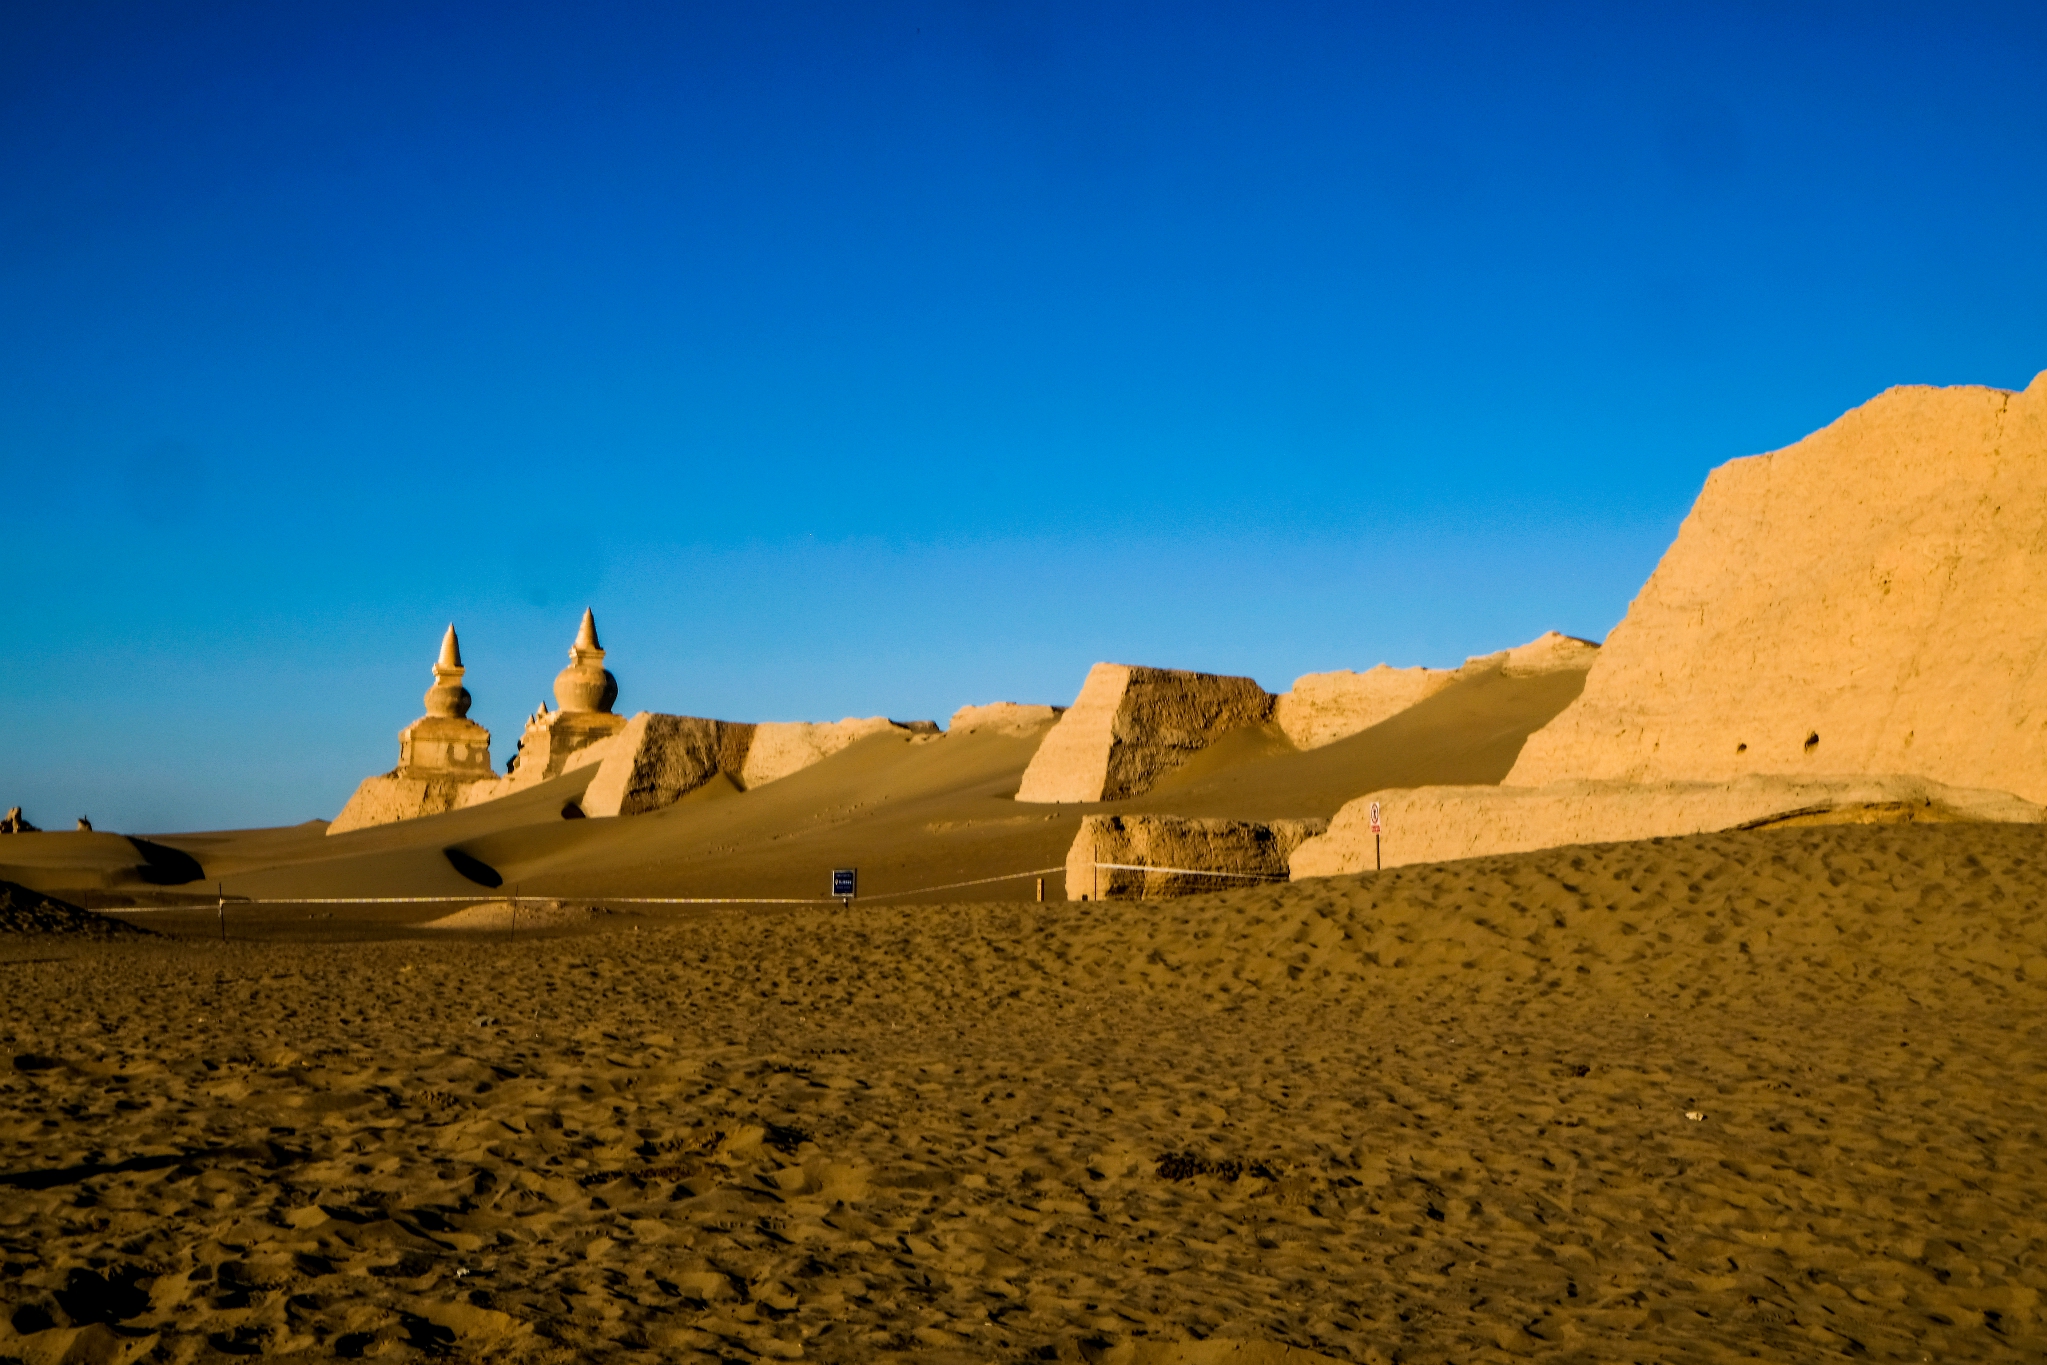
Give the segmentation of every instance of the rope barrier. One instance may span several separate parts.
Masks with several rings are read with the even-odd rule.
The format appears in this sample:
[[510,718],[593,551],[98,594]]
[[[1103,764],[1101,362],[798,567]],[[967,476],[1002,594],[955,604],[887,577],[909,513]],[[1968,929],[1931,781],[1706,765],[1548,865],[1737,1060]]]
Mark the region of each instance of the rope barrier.
[[[838,904],[838,898],[752,898],[730,897],[660,898],[630,898],[603,896],[491,895],[486,891],[475,894],[454,896],[290,898],[286,897],[242,896],[227,898],[229,904],[249,906],[310,905],[453,904],[477,904],[497,900],[520,905],[525,903],[567,900],[614,904]],[[144,913],[211,908],[195,900],[184,904],[108,908],[122,914]]]
[[1055,867],[1036,869],[1019,873],[945,884],[908,891],[890,892],[856,898],[863,900],[876,900],[999,882],[1043,875],[1064,870],[1064,863]]
[[[243,905],[335,905],[479,903],[495,899],[520,904],[536,901],[584,900],[605,904],[661,905],[722,905],[727,904],[832,905],[841,903],[840,897],[774,898],[724,896],[690,897],[640,897],[557,895],[552,896],[490,895],[487,890],[475,894],[454,896],[350,897],[275,897],[247,896],[228,899]],[[862,901],[874,901],[1026,878],[1062,871],[1063,865],[997,876],[855,897]],[[208,908],[196,900],[190,904],[120,908],[121,914]]]
[[[370,905],[480,903],[497,898],[517,905],[538,901],[584,900],[605,904],[638,905],[839,905],[840,897],[797,897],[775,898],[720,896],[688,897],[549,896],[492,895],[486,890],[466,895],[414,896],[299,897],[242,896],[229,899],[240,905]],[[1055,866],[995,876],[855,897],[859,901],[880,901],[1039,876],[1065,871],[1065,863]],[[1287,880],[1286,873],[1238,873],[1204,869],[1094,862],[1094,868],[1259,881]],[[125,915],[209,908],[197,900],[186,904],[125,907],[113,907]]]
[[537,896],[520,898],[524,900],[585,900],[610,904],[677,905],[705,904],[837,904],[839,898],[753,898],[727,897],[685,897]]
[[[477,895],[453,896],[294,898],[278,898],[239,895],[218,899],[234,905],[319,905],[474,903],[484,898]],[[196,900],[177,904],[140,906],[110,906],[108,910],[123,914],[131,914],[214,908]]]

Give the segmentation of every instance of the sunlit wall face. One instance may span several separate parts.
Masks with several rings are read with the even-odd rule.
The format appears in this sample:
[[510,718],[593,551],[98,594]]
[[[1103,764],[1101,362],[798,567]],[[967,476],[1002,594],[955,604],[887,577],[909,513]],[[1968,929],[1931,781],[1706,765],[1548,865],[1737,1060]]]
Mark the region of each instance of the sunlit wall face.
[[621,706],[753,719],[934,716],[992,698],[1067,701],[1097,658],[1249,673],[1276,689],[1304,670],[1452,661],[1557,628],[1597,638],[1619,618],[1714,463],[1787,443],[1893,382],[2024,384],[2047,363],[2047,38],[2032,8],[1927,14],[1442,6],[120,6],[16,6],[0,14],[0,446],[10,581],[0,600],[0,805],[138,830],[331,816],[360,776],[388,768],[449,619],[460,624],[475,710],[504,755],[560,665],[582,607],[599,608]]

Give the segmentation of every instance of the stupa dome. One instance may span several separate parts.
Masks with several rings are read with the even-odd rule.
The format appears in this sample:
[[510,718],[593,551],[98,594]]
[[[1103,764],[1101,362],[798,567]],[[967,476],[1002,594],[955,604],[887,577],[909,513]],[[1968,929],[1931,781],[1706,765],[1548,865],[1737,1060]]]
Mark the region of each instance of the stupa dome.
[[460,683],[466,671],[461,662],[458,639],[452,622],[446,630],[437,662],[433,667],[434,683],[427,691],[424,698],[427,716],[432,717],[465,719],[472,703],[471,695]]
[[599,645],[592,611],[586,608],[575,640],[570,649],[571,664],[557,676],[553,688],[559,711],[563,713],[596,713],[609,714],[618,694],[616,678],[602,666],[605,652]]

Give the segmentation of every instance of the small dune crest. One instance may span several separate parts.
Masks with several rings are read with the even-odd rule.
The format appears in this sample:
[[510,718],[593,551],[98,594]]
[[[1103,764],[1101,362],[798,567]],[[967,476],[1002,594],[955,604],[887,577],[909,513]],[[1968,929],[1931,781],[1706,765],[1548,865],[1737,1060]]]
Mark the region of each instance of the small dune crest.
[[585,928],[616,911],[588,902],[520,900],[498,900],[471,905],[420,925],[423,929],[466,931],[502,931]]

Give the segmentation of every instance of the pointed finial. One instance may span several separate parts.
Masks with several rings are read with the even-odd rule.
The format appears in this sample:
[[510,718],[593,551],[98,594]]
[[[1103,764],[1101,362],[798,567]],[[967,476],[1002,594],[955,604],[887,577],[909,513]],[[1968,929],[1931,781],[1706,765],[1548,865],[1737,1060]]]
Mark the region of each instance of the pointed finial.
[[574,647],[578,649],[597,650],[601,648],[597,636],[592,609],[586,608],[581,620]]
[[454,626],[451,622],[447,628],[441,646],[438,665],[443,668],[462,668],[458,637]]

